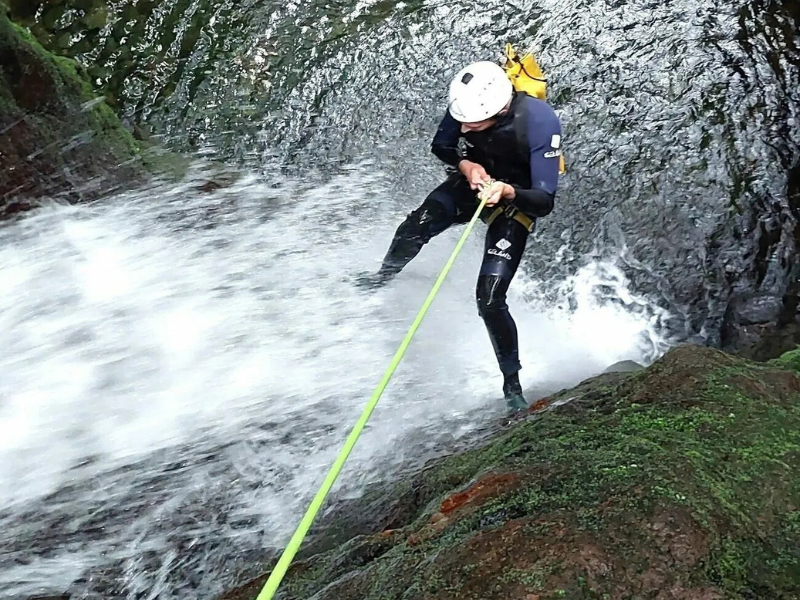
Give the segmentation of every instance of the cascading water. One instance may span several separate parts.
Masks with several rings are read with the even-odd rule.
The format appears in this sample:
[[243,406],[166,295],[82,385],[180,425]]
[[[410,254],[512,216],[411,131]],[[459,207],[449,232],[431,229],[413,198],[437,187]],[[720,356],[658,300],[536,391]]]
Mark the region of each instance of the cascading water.
[[[428,150],[450,76],[467,60],[496,56],[507,38],[532,43],[551,78],[552,99],[564,121],[568,167],[553,215],[541,221],[509,300],[520,329],[524,382],[531,396],[574,383],[621,359],[650,362],[676,340],[714,338],[729,289],[750,284],[781,286],[793,246],[784,175],[797,127],[773,141],[764,135],[797,115],[796,74],[788,61],[778,70],[735,38],[744,29],[753,47],[775,43],[753,8],[687,0],[667,4],[383,2],[297,3],[120,0],[108,3],[105,27],[75,39],[74,54],[94,65],[93,77],[113,87],[128,119],[161,134],[167,145],[238,163],[248,175],[221,190],[200,191],[207,177],[200,167],[179,186],[157,183],[86,206],[50,206],[0,226],[0,597],[69,592],[73,598],[211,598],[285,541],[398,344],[455,241],[457,230],[438,236],[392,285],[373,294],[357,291],[351,276],[376,267],[398,222],[443,175]],[[497,367],[472,295],[482,242],[476,234],[465,248],[344,472],[334,495],[356,494],[370,480],[386,477],[502,414]],[[775,242],[759,254],[766,231]],[[63,13],[64,28],[80,13]]]
[[[95,577],[77,597],[168,597],[220,591],[226,560],[282,542],[401,340],[455,237],[447,234],[434,241],[409,272],[388,288],[370,295],[355,289],[349,278],[380,255],[401,211],[385,202],[366,235],[355,204],[364,192],[386,198],[388,185],[372,166],[361,166],[318,186],[284,180],[279,189],[250,178],[214,195],[161,187],[111,198],[92,206],[45,208],[2,230],[2,378],[0,490],[4,553],[0,585],[13,595],[66,589],[86,572]],[[459,436],[503,411],[493,354],[475,309],[472,288],[482,246],[473,237],[408,354],[343,477],[350,491],[410,458],[422,456],[446,436]],[[654,334],[647,317],[597,303],[586,292],[605,280],[624,293],[625,280],[586,271],[576,277],[575,309],[547,311],[514,295],[528,383],[541,390],[567,385],[623,358],[646,360],[664,347],[641,336]],[[308,217],[322,201],[338,217],[323,221]],[[265,217],[264,206],[275,202],[283,206]]]

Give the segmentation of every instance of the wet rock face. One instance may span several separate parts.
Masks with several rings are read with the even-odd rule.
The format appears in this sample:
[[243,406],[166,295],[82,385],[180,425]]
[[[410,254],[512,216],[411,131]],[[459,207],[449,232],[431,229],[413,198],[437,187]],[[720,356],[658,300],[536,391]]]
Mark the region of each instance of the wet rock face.
[[139,148],[108,106],[94,95],[80,67],[69,59],[56,57],[44,50],[27,32],[10,21],[4,7],[0,3],[0,216],[31,207],[31,198],[50,197],[69,201],[90,200],[124,182],[131,184],[144,172],[137,160]]
[[[794,255],[791,260],[792,266],[788,271],[787,280],[770,293],[751,292],[734,295],[730,301],[724,319],[721,335],[721,346],[724,350],[757,360],[766,360],[774,358],[800,345],[800,263]],[[800,248],[800,158],[789,171],[787,182],[787,197],[789,206],[795,221],[793,231],[795,248]],[[776,295],[782,288],[783,294]]]
[[[764,366],[706,348],[685,346],[672,351],[649,368],[635,372],[606,374],[539,402],[521,421],[506,425],[474,448],[434,461],[407,481],[376,487],[359,500],[340,503],[318,523],[306,549],[291,568],[280,592],[282,600],[401,600],[653,598],[660,600],[708,600],[760,598],[794,598],[800,587],[800,480],[793,475],[800,469],[800,382],[797,351]],[[252,600],[259,592],[263,577],[223,597],[227,600]],[[749,304],[751,319],[773,315],[758,302]]]
[[[797,32],[800,16],[797,3],[787,2],[752,3],[748,10],[750,17],[741,19],[742,26],[741,43],[752,51],[757,36],[762,35],[769,43],[757,56],[764,57],[781,84],[775,92],[782,97],[775,114],[780,116],[769,135],[778,152],[772,159],[786,170],[785,195],[788,211],[776,210],[780,199],[767,195],[759,200],[753,230],[757,232],[757,249],[750,280],[735,283],[729,298],[721,329],[720,348],[758,361],[776,357],[800,344],[800,323],[797,309],[800,292],[800,266],[797,255],[800,244],[800,151],[797,144],[797,109],[795,104],[798,75],[800,71],[800,48],[797,44]],[[782,273],[777,277],[771,272],[778,265]]]
[[[630,259],[622,260],[633,286],[670,312],[662,326],[674,339],[707,344],[750,357],[771,358],[800,340],[794,318],[798,214],[791,173],[798,160],[797,94],[800,57],[795,40],[798,16],[794,2],[742,2],[732,3],[701,2],[686,15],[680,6],[651,15],[651,5],[610,2],[605,17],[598,6],[560,7],[547,26],[564,34],[545,42],[554,103],[565,117],[572,175],[564,179],[558,207],[540,230],[544,252],[530,252],[523,268],[545,279],[561,279],[597,246],[630,247]],[[420,147],[404,156],[416,162],[425,152],[416,140],[428,135],[383,134],[412,120],[429,133],[437,123],[427,110],[432,97],[418,94],[423,82],[441,88],[446,78],[410,53],[399,32],[418,27],[440,39],[449,61],[468,58],[455,53],[446,18],[433,20],[413,3],[373,3],[375,12],[341,24],[342,5],[310,2],[297,10],[258,0],[242,3],[225,0],[9,0],[13,14],[53,53],[78,59],[95,87],[143,140],[155,132],[177,149],[196,150],[210,141],[229,159],[276,153],[301,170],[300,155],[315,166],[363,147],[363,141],[404,139]],[[509,17],[505,5],[488,0],[479,9],[507,26],[496,31],[469,30],[461,39],[478,39],[483,52],[496,52],[500,38],[528,30],[529,3]],[[396,84],[387,87],[369,67],[360,67],[355,48],[371,53],[375,52],[407,66]],[[784,304],[779,317],[756,323],[739,308],[751,298],[770,296]],[[603,21],[613,43],[626,50],[607,54],[589,30]],[[668,30],[693,24],[682,36],[661,36],[651,25],[654,17]],[[358,113],[363,122],[350,133],[329,134]],[[567,247],[566,260],[552,261],[553,249]],[[388,169],[403,197],[403,184],[390,165]],[[364,101],[363,89],[372,89],[374,101]],[[410,13],[388,15],[403,4]],[[385,119],[393,111],[403,119]]]
[[758,296],[735,299],[730,305],[726,314],[726,320],[722,333],[722,347],[731,352],[756,360],[767,360],[776,357],[800,344],[800,317],[797,313],[797,295],[790,293],[784,299],[773,296]]
[[765,324],[777,320],[783,309],[782,299],[774,296],[756,296],[751,298],[740,301],[735,308],[736,317],[742,325]]

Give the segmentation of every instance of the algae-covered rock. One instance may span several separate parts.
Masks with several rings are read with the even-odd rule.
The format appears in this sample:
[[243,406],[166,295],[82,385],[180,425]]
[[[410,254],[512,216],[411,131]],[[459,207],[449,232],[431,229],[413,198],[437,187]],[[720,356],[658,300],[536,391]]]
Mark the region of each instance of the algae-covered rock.
[[[627,599],[687,600],[744,599],[797,600],[800,589],[800,376],[776,364],[766,365],[738,359],[712,349],[684,346],[672,351],[644,371],[604,375],[539,402],[524,419],[503,428],[475,448],[434,461],[409,480],[370,489],[362,499],[340,504],[318,524],[304,554],[293,564],[277,597],[284,599],[344,600]],[[255,598],[263,578],[225,596],[226,600]],[[336,546],[345,530],[353,539]]]
[[143,172],[140,157],[141,149],[107,104],[94,93],[80,66],[70,59],[55,56],[44,50],[28,31],[9,20],[6,9],[0,2],[0,216],[29,206],[32,198],[55,196],[71,201],[90,199],[124,181],[129,183]]
[[779,357],[769,362],[776,366],[796,371],[800,374],[800,347],[796,348],[796,349],[786,352]]

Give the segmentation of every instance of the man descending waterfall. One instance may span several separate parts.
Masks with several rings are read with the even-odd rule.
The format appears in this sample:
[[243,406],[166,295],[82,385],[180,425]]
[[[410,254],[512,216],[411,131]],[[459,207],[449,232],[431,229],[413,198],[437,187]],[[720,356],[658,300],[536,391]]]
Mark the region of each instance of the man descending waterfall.
[[382,285],[398,274],[431,238],[454,224],[468,223],[477,207],[477,189],[489,199],[480,218],[488,225],[484,254],[476,289],[478,310],[486,325],[504,380],[503,390],[509,409],[518,410],[526,408],[518,373],[521,368],[518,353],[517,329],[506,302],[506,293],[518,267],[528,238],[537,218],[546,216],[553,208],[559,175],[561,132],[560,122],[552,108],[545,102],[515,90],[502,66],[482,60],[459,71],[450,85],[448,109],[432,141],[432,152],[448,166],[448,176],[398,228],[379,271],[361,279],[362,285]]

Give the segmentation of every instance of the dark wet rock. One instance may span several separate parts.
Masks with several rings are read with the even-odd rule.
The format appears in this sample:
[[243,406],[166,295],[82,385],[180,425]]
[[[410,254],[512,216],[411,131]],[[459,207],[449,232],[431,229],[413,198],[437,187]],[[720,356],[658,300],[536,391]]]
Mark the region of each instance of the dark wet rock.
[[[778,88],[786,96],[779,108],[774,140],[780,151],[773,160],[785,169],[785,185],[777,197],[763,197],[756,202],[752,230],[757,245],[749,281],[742,280],[734,284],[722,322],[720,344],[721,349],[752,359],[767,360],[776,357],[800,344],[800,324],[798,320],[798,306],[800,295],[800,265],[797,254],[800,243],[800,152],[797,141],[797,131],[789,106],[796,101],[796,83]],[[752,50],[750,35],[762,32],[770,41],[767,63],[780,80],[797,80],[800,72],[800,52],[796,43],[796,34],[800,16],[795,3],[772,2],[761,5],[752,5],[742,12],[742,34],[738,39],[746,49]],[[780,266],[781,275],[769,274]],[[778,203],[784,204],[788,210],[778,209]]]
[[783,309],[783,303],[781,298],[773,296],[767,295],[740,299],[732,303],[729,309],[734,312],[733,318],[742,325],[763,324],[776,321]]
[[151,172],[182,168],[177,157],[155,156],[155,151],[145,152],[142,145],[136,142],[104,100],[94,93],[82,67],[70,59],[56,56],[45,50],[26,29],[10,21],[5,6],[0,2],[0,216],[27,209],[43,198],[71,202],[92,200],[121,186],[131,187]]
[[762,324],[748,325],[729,325],[723,333],[728,333],[723,338],[723,348],[740,356],[763,361],[776,357],[800,344],[800,323],[796,321],[784,324],[778,320]]
[[786,310],[784,299],[770,295],[743,295],[733,300],[728,306],[721,335],[721,346],[726,350],[748,358],[759,360],[766,360],[778,356],[796,345],[795,339],[794,322],[784,322],[783,316]]
[[[796,351],[765,366],[707,348],[683,345],[639,372],[606,374],[538,402],[524,419],[503,426],[468,450],[432,461],[412,477],[394,484],[378,484],[362,498],[338,503],[316,526],[304,552],[291,567],[278,595],[282,600],[401,600],[608,598],[701,599],[794,598],[800,588],[800,479],[793,475],[800,469],[800,381]],[[222,597],[226,600],[255,599],[264,581],[263,576]],[[351,537],[340,541],[344,529]]]
[[[781,281],[776,291],[766,293],[753,292],[734,295],[730,301],[724,317],[721,332],[721,348],[726,351],[757,360],[770,360],[800,345],[800,263],[794,253],[788,261],[791,266],[787,271],[787,278]],[[789,207],[794,220],[792,234],[795,249],[800,247],[800,160],[796,160],[789,170],[786,186],[786,193]]]
[[133,162],[140,149],[107,105],[97,100],[79,66],[67,59],[58,58],[47,52],[22,28],[9,21],[4,7],[0,3],[0,150],[0,215],[31,207],[29,198],[48,196],[74,201],[94,198],[101,189],[107,189],[119,181],[135,179],[143,170]]

